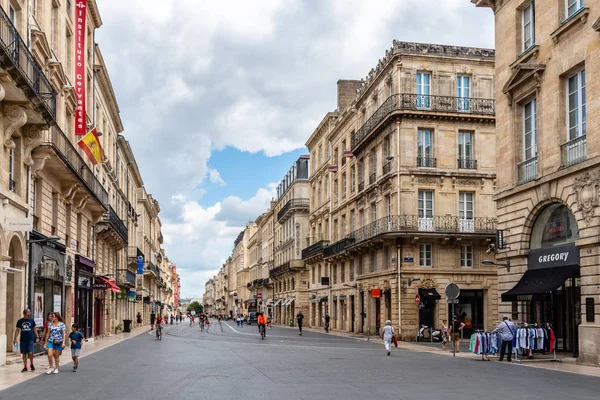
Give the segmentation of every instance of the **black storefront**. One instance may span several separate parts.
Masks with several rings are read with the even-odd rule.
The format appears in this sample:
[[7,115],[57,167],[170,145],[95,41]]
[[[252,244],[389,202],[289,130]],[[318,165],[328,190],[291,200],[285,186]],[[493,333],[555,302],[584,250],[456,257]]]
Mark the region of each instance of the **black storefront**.
[[419,288],[418,292],[420,299],[420,303],[418,307],[419,313],[419,324],[424,325],[428,327],[435,327],[434,320],[435,322],[435,312],[437,301],[442,298],[435,288]]
[[93,287],[95,264],[94,262],[80,255],[76,255],[75,260],[75,310],[75,323],[77,323],[82,334],[87,338],[92,337],[93,309]]
[[556,204],[548,207],[541,213],[534,225],[530,242],[530,248],[527,258],[527,270],[517,284],[511,289],[502,295],[502,302],[512,302],[513,319],[527,324],[551,324],[557,339],[556,346],[557,350],[573,352],[574,356],[578,357],[578,327],[581,322],[580,252],[574,241],[579,237],[575,218],[568,208],[561,204]]

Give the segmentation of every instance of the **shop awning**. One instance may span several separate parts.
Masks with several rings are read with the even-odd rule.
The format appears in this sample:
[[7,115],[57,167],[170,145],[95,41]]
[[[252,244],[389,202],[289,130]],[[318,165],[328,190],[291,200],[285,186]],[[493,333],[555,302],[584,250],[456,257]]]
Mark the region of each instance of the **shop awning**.
[[348,298],[347,297],[346,295],[342,295],[338,297],[339,301],[344,301]]
[[285,303],[284,302],[283,306],[287,306],[291,304],[293,301],[294,303],[295,298],[291,298],[287,299]]
[[269,298],[266,303],[267,305],[271,305],[273,303],[273,299],[271,298]]
[[281,304],[282,300],[283,299],[278,299],[278,301],[277,299],[273,305],[274,306],[279,306]]
[[441,298],[440,294],[435,290],[437,289],[431,289],[419,288],[419,295],[421,299],[422,302],[430,302],[438,300],[442,299]]
[[312,301],[309,302],[314,303],[319,303],[321,301],[321,297],[316,297],[310,300]]
[[96,279],[97,280],[95,286],[94,284],[95,289],[99,289],[110,290],[115,293],[121,293],[121,289],[117,286],[115,282],[107,278],[105,278],[101,276],[97,276]]
[[328,296],[324,296],[320,298],[320,301],[323,302],[327,302],[328,300]]
[[501,295],[502,301],[508,302],[517,301],[525,301],[540,300],[544,299],[545,295],[557,289],[564,284],[567,279],[573,276],[579,269],[579,265],[571,265],[573,266],[555,267],[527,270],[517,284],[511,289]]

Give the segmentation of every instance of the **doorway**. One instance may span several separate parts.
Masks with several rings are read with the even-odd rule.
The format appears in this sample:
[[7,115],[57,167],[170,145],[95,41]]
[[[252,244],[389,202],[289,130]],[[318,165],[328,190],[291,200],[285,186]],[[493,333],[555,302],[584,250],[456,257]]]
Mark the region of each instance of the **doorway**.
[[350,300],[351,306],[350,304],[351,310],[351,332],[354,333],[355,331],[355,296],[353,295],[350,296]]
[[102,303],[102,299],[98,298],[95,299],[94,308],[94,335],[96,336],[100,336],[101,334],[101,330],[102,308],[103,310]]

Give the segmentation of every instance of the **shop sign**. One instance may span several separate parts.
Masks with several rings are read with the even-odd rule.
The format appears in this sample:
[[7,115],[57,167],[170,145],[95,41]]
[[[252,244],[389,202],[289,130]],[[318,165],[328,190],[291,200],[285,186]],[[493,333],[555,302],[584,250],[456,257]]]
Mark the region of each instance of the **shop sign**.
[[371,297],[374,298],[380,298],[381,296],[381,289],[377,288],[373,288],[372,290],[371,288]]
[[104,282],[100,282],[96,281],[95,283],[94,281],[94,289],[100,289],[104,290],[108,288],[108,284]]
[[404,257],[404,262],[407,263],[412,263],[414,262],[414,258],[412,257]]
[[545,249],[533,249],[529,251],[528,258],[528,268],[530,270],[574,265],[578,265],[580,256],[579,248],[573,243]]
[[14,231],[29,232],[33,230],[33,218],[21,217],[23,218],[6,218],[5,221],[6,230],[10,231]]
[[75,3],[75,54],[75,91],[77,102],[77,106],[75,112],[75,135],[87,135],[86,107],[85,66],[85,46],[87,6],[87,0],[76,0]]
[[143,275],[144,271],[144,257],[140,255],[141,256],[137,256],[137,274],[139,275]]
[[262,293],[258,293],[257,295],[257,299],[262,299]]

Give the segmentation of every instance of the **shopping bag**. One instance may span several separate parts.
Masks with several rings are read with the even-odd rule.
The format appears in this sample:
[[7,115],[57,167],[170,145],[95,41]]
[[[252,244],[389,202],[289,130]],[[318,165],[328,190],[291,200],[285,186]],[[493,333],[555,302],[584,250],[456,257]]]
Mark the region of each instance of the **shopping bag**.
[[207,320],[206,323],[206,325],[210,325],[210,321]]
[[393,342],[395,347],[398,347],[398,342],[396,337],[394,334],[393,338]]

